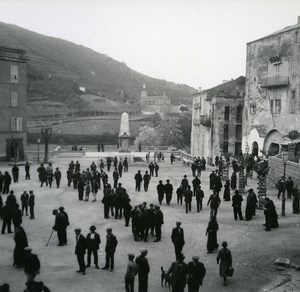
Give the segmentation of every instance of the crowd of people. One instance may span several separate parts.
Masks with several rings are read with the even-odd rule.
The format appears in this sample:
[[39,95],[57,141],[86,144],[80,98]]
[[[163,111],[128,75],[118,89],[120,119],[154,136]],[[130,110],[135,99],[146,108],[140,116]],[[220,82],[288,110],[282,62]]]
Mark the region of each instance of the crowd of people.
[[[112,158],[108,157],[105,162],[101,158],[98,167],[93,161],[89,168],[82,170],[79,161],[71,161],[66,172],[67,185],[77,191],[79,200],[85,202],[89,201],[89,194],[93,194],[92,202],[96,202],[99,189],[104,193],[101,201],[104,206],[104,219],[125,219],[125,228],[130,226],[134,241],[148,242],[149,236],[155,237],[154,242],[162,241],[162,226],[164,222],[164,215],[161,209],[165,198],[167,205],[171,205],[175,190],[169,178],[165,183],[161,179],[156,187],[158,198],[158,205],[145,202],[132,206],[130,195],[119,180],[129,167],[127,158],[120,160],[116,157]],[[2,234],[14,232],[15,247],[13,257],[13,265],[24,269],[27,276],[26,291],[51,291],[43,283],[35,280],[40,270],[40,263],[37,255],[33,254],[28,242],[26,233],[22,225],[23,216],[30,215],[29,219],[35,219],[34,211],[35,197],[32,190],[23,192],[20,197],[21,209],[11,187],[12,180],[8,170],[2,175],[0,171],[0,192],[7,194],[5,203],[0,194],[0,213],[2,221]],[[255,215],[258,200],[254,190],[250,188],[247,195],[244,216],[242,210],[243,197],[237,188],[237,174],[242,169],[233,162],[233,172],[230,180],[226,180],[223,187],[222,167],[214,170],[209,175],[209,187],[210,193],[206,204],[210,209],[210,216],[206,230],[207,242],[207,253],[210,254],[219,248],[217,233],[220,228],[217,220],[218,210],[221,204],[220,193],[224,186],[223,201],[232,201],[233,215],[234,220],[252,220]],[[198,291],[203,282],[206,271],[204,264],[199,261],[199,256],[195,255],[187,265],[184,261],[183,248],[185,244],[182,223],[178,221],[172,231],[171,240],[174,246],[176,259],[167,271],[161,276],[168,280],[174,291],[183,291],[187,284],[189,291]],[[202,211],[205,194],[201,185],[201,176],[206,169],[206,162],[204,158],[197,157],[191,165],[192,175],[190,182],[185,174],[176,190],[176,204],[185,206],[185,212],[189,213],[193,210]],[[92,225],[86,237],[81,233],[81,227],[74,229],[76,241],[75,252],[79,267],[78,273],[85,275],[86,269],[90,267],[93,257],[95,268],[99,270],[98,252],[101,241],[100,234],[96,232],[96,226]],[[141,249],[141,253],[134,262],[135,254],[128,254],[128,264],[125,276],[125,291],[133,291],[135,275],[138,275],[139,285],[139,291],[147,291],[150,267],[146,257],[149,250]],[[140,192],[143,181],[143,192],[148,192],[149,184],[152,178],[160,177],[158,162],[162,156],[147,164],[147,169],[143,175],[139,169],[132,179],[135,183],[135,191]],[[52,212],[55,217],[53,231],[57,232],[58,246],[67,246],[67,229],[70,224],[68,215],[62,206]],[[54,179],[56,187],[60,189],[62,174],[58,167],[54,169],[50,162],[46,167],[42,163],[37,169],[40,187],[47,186],[51,188]],[[231,276],[233,272],[231,251],[227,248],[227,242],[223,242],[216,259],[220,267],[220,275],[223,279],[223,284],[227,285],[227,276]],[[114,256],[118,243],[117,237],[112,233],[112,228],[107,228],[105,251],[106,255],[103,270],[114,271]],[[274,202],[270,198],[266,198],[264,207],[265,221],[265,230],[268,231],[279,226]],[[288,198],[294,195],[293,209],[295,214],[299,213],[299,194],[290,177],[286,182],[280,180],[277,185],[279,199],[282,194],[283,188],[286,188]],[[19,166],[14,165],[11,171],[14,184],[19,182]],[[30,165],[27,161],[25,165],[25,180],[31,180]],[[222,159],[215,159],[215,166],[223,165]],[[3,284],[0,291],[5,291],[7,284]],[[195,200],[195,208],[192,208],[193,196]],[[171,165],[176,160],[171,158]],[[14,230],[10,227],[13,222]],[[235,192],[231,198],[231,191]]]

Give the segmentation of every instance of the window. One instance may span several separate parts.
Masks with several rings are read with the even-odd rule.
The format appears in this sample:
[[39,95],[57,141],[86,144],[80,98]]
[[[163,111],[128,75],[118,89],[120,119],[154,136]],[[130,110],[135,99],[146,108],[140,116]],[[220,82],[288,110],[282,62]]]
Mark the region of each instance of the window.
[[223,143],[223,153],[228,153],[228,143],[229,142],[225,141]]
[[251,103],[250,106],[250,114],[255,114],[256,112],[256,103]]
[[11,92],[11,107],[18,107],[18,92]]
[[238,156],[241,152],[241,142],[236,142],[235,145],[235,155]]
[[238,123],[242,123],[242,116],[243,108],[242,106],[238,106],[236,110],[236,122]]
[[19,75],[18,73],[19,69],[18,71],[18,66],[16,65],[11,65],[11,82],[14,83],[18,83]]
[[21,132],[22,130],[22,118],[18,117],[12,117],[11,120],[11,131],[14,132]]
[[290,101],[290,112],[291,114],[295,114],[296,102],[296,97],[295,99],[296,95],[296,91],[294,90],[293,89]]
[[228,140],[229,134],[229,126],[228,125],[224,125],[224,140]]
[[224,117],[225,121],[228,121],[229,119],[229,106],[225,106],[224,109]]
[[272,99],[271,102],[271,113],[274,114],[280,114],[281,112],[281,100],[279,99]]
[[242,140],[242,126],[240,125],[236,125],[236,140]]

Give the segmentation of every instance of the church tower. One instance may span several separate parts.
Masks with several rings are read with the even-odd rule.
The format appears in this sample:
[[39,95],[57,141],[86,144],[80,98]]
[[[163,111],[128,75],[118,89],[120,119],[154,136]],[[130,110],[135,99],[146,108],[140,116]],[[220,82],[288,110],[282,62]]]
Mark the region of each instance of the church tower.
[[143,88],[141,92],[141,98],[146,98],[147,97],[147,93],[145,84],[144,83]]

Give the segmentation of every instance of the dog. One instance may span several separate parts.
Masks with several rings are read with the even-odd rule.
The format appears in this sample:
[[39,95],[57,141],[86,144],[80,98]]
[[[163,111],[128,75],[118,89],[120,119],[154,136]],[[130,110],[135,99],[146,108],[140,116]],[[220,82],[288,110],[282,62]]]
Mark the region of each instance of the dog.
[[164,287],[164,286],[169,288],[170,290],[171,282],[171,277],[170,275],[166,275],[166,273],[161,265],[161,286]]

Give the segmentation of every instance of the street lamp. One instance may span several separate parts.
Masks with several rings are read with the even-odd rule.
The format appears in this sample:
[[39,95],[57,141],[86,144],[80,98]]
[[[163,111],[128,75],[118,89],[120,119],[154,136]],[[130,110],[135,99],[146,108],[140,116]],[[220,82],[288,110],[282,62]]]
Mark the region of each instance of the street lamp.
[[248,173],[247,169],[248,167],[248,156],[250,148],[248,144],[247,144],[245,148],[246,155],[245,164],[246,170],[245,175],[246,173],[245,180],[245,185],[247,185],[247,181]]
[[40,146],[41,139],[38,138],[37,140],[38,146],[38,156],[37,161],[39,164],[40,156],[40,150],[39,146]]
[[287,151],[282,151],[282,157],[284,169],[283,179],[284,179],[283,189],[282,198],[282,207],[281,216],[285,216],[285,200],[286,200],[285,196],[285,192],[286,184],[285,186],[286,172],[286,165],[288,160],[288,156],[289,156]]

